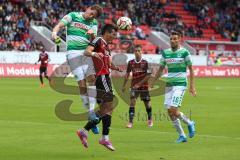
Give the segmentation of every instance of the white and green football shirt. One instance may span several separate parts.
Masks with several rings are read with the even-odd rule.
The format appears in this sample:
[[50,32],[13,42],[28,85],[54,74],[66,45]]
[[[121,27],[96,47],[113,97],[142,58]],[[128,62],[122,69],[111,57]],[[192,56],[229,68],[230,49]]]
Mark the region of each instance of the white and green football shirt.
[[162,52],[162,56],[160,61],[160,65],[165,66],[167,66],[168,74],[167,78],[166,79],[166,85],[167,87],[172,86],[187,86],[187,67],[188,65],[192,65],[191,57],[190,53],[187,49],[183,48],[179,48],[178,50],[174,51],[170,48],[168,49],[167,49]]
[[98,25],[97,19],[89,20],[84,19],[83,14],[85,12],[70,12],[70,13],[64,16],[61,20],[62,24],[63,22],[67,28],[66,40],[67,42],[67,50],[85,50],[87,47],[89,43],[89,39],[91,37],[87,34],[86,34],[89,29],[92,29],[96,37],[97,33]]

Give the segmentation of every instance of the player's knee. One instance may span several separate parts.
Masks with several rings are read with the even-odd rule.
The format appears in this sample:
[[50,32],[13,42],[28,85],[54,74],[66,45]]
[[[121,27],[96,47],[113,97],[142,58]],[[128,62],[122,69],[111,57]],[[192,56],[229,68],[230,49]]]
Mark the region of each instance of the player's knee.
[[171,119],[176,116],[175,115],[175,114],[173,109],[168,109],[168,114]]
[[91,122],[95,125],[99,124],[101,120],[101,118],[97,118],[89,121]]
[[93,76],[89,76],[87,79],[88,84],[92,86],[95,86],[96,78]]
[[86,87],[86,81],[84,80],[79,80],[78,82],[78,86],[84,88],[82,87]]
[[150,108],[151,106],[150,107],[150,102],[148,100],[144,100],[144,103],[146,108]]

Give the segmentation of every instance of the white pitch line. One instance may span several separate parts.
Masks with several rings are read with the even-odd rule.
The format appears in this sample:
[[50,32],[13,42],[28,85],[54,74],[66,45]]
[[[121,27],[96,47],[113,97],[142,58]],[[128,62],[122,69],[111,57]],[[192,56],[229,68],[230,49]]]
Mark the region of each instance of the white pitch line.
[[[0,120],[0,121],[10,123],[20,123],[36,125],[41,125],[50,126],[54,125],[54,126],[58,125],[60,126],[64,125],[73,126],[77,126],[79,125],[69,124],[53,123],[36,122],[20,121],[12,121],[4,120]],[[195,134],[200,137],[210,138],[231,139],[236,140],[240,140],[240,137],[235,137],[221,136],[209,135],[199,134]],[[177,133],[173,132],[166,132],[160,131],[148,130],[132,129],[130,130],[132,131],[136,131],[144,133],[148,133],[161,134],[174,134],[174,135]],[[111,128],[115,130],[127,131],[129,129],[125,128]]]
[[[213,138],[223,138],[227,139],[240,140],[240,137],[235,137],[221,136],[209,135],[199,134],[195,134],[200,137]],[[147,130],[149,131],[145,130],[136,129],[132,129],[130,130],[136,131],[148,133],[163,134],[174,134],[174,135],[177,133],[173,132],[169,132],[157,131],[153,131]],[[127,128],[125,129],[117,128],[113,128],[115,129],[125,131],[127,130]]]

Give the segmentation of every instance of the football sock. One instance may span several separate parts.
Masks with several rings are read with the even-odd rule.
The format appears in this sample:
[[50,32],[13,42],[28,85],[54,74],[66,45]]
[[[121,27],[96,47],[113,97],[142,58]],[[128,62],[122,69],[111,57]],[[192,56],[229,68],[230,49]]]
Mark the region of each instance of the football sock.
[[148,109],[147,107],[146,110],[148,116],[148,120],[152,119],[152,110],[151,105]]
[[132,123],[133,121],[134,116],[135,112],[135,108],[131,106],[130,105],[129,112],[129,122]]
[[110,130],[111,122],[111,115],[106,115],[102,117],[102,124],[103,126],[102,135],[108,135]]
[[180,114],[179,119],[181,119],[185,124],[190,125],[191,124],[191,120],[185,116],[181,111]]
[[102,139],[107,140],[109,140],[109,135],[102,135]]
[[89,102],[89,112],[93,112],[95,108],[96,102],[96,94],[97,96],[96,86],[88,86],[87,90]]
[[87,109],[89,108],[89,103],[88,96],[86,94],[82,94],[81,96],[80,94],[80,98],[81,98],[83,103],[83,107]]
[[177,131],[180,136],[186,136],[183,129],[181,125],[181,123],[179,119],[175,119],[177,120],[172,121],[174,126],[175,127]]

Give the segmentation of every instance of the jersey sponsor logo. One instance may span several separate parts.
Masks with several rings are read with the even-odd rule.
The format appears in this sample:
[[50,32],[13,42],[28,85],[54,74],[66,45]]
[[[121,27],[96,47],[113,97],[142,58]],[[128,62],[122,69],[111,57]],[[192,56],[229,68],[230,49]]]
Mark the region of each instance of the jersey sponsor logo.
[[82,23],[77,22],[73,22],[72,25],[73,26],[77,28],[83,29],[87,31],[88,30],[91,28],[86,25]]
[[140,68],[134,68],[133,66],[133,72],[136,73],[140,72],[144,72],[144,70]]
[[184,59],[182,58],[176,58],[178,59],[174,58],[170,58],[165,60],[167,61],[165,62],[170,63],[180,63],[184,62]]

